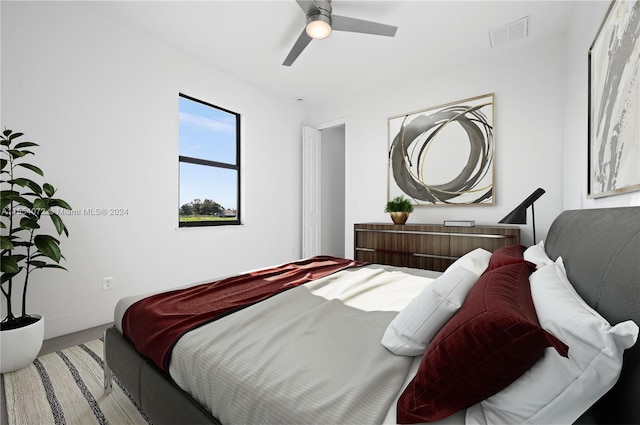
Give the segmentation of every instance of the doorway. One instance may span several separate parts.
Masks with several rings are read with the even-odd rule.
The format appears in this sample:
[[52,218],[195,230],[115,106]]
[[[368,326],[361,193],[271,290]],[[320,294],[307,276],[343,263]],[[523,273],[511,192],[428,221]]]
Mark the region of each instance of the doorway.
[[304,148],[303,153],[303,239],[302,244],[304,258],[316,255],[329,255],[339,257],[345,257],[345,232],[346,210],[345,193],[346,177],[346,125],[344,121],[330,123],[312,128],[305,128],[303,139]]
[[323,254],[339,257],[345,257],[345,146],[345,124],[320,130],[321,135],[321,249]]

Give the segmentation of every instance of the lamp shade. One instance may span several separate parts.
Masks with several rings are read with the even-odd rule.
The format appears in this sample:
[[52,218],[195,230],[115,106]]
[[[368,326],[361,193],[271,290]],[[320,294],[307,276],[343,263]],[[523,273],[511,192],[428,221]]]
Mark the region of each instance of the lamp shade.
[[306,32],[309,36],[314,39],[323,39],[328,37],[332,33],[331,21],[329,17],[324,15],[320,13],[320,14],[313,15],[307,18]]
[[528,207],[532,206],[535,201],[546,192],[542,188],[538,188],[528,197],[519,205],[512,211],[499,221],[499,223],[512,224],[526,224],[527,222],[526,211]]

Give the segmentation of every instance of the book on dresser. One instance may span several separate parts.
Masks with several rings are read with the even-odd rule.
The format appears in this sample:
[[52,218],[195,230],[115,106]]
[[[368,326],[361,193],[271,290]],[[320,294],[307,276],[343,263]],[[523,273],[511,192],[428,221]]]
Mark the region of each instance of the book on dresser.
[[470,251],[477,248],[483,248],[492,252],[501,247],[520,243],[520,228],[515,226],[447,226],[439,224],[412,224],[398,225],[386,223],[360,223],[354,225],[354,259],[366,262],[443,271],[458,258]]
[[444,226],[452,226],[467,227],[471,227],[475,226],[475,221],[473,220],[445,220],[444,222]]

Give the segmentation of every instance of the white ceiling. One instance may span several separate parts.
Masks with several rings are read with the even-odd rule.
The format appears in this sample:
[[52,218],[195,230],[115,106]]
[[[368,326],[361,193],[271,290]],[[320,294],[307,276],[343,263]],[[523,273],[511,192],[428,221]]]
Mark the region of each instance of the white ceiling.
[[[125,22],[242,80],[292,102],[297,97],[303,97],[308,104],[320,104],[372,90],[391,79],[409,79],[468,63],[498,53],[498,49],[512,49],[565,32],[572,6],[572,1],[450,1],[332,1],[333,13],[398,26],[395,38],[334,31],[328,39],[312,41],[290,68],[281,65],[305,24],[305,15],[294,0],[232,1],[212,1],[117,1],[92,3],[103,13]],[[488,31],[529,15],[529,37],[491,50]]]

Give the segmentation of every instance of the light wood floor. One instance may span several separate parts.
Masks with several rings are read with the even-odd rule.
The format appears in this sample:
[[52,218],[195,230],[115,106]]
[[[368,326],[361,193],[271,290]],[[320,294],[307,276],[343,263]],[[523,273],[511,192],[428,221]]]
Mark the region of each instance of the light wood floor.
[[[109,327],[113,326],[113,323],[109,323],[100,326],[50,339],[44,341],[39,356],[50,353],[76,345],[94,340],[102,337],[105,330]],[[0,425],[8,425],[6,404],[5,403],[4,382],[0,379]]]

